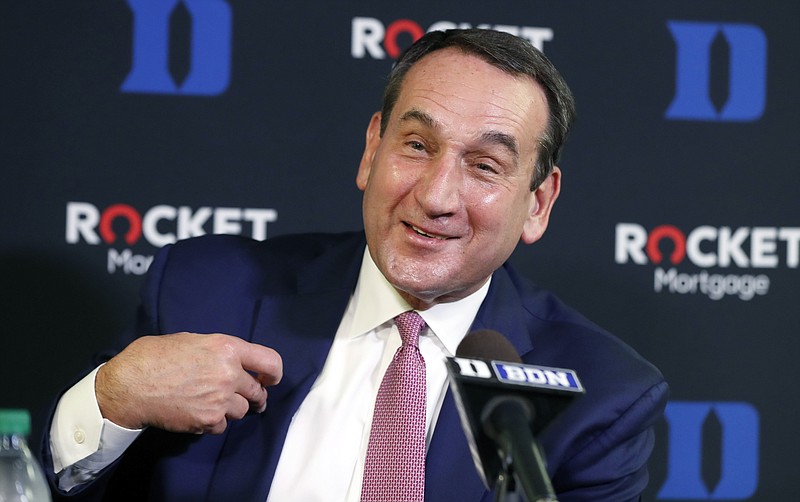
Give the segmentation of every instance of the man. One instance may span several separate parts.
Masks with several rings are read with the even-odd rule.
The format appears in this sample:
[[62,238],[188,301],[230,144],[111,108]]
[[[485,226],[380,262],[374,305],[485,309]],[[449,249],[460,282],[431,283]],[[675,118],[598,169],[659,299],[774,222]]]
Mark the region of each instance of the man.
[[453,354],[467,331],[488,327],[506,335],[527,363],[576,369],[585,385],[586,393],[540,435],[553,485],[562,501],[637,501],[648,480],[646,465],[653,443],[652,425],[663,412],[668,387],[659,373],[626,346],[520,277],[505,263],[520,239],[528,245],[542,237],[560,190],[561,172],[555,164],[573,116],[572,98],[560,75],[540,53],[517,37],[491,31],[455,30],[427,34],[401,57],[389,78],[382,110],[371,118],[356,181],[363,193],[364,234],[284,236],[261,243],[220,236],[185,241],[165,249],[153,263],[144,291],[139,324],[118,354],[69,390],[60,400],[53,420],[44,462],[60,495],[113,500],[123,497],[175,500],[359,500],[366,489],[375,403],[381,381],[400,342],[393,318],[406,311],[417,311],[426,325],[417,342],[424,364],[424,491],[426,500],[490,500],[472,462],[446,380],[444,357]]

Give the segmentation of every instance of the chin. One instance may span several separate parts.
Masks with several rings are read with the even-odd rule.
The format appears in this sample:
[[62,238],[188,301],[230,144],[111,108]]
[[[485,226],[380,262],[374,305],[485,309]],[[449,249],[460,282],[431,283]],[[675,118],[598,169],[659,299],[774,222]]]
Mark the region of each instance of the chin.
[[388,278],[390,283],[405,297],[408,302],[410,296],[429,307],[438,303],[453,301],[465,296],[461,293],[467,289],[460,279],[457,283],[456,280],[432,281],[430,275],[417,281],[409,280],[409,276],[402,276],[395,278]]

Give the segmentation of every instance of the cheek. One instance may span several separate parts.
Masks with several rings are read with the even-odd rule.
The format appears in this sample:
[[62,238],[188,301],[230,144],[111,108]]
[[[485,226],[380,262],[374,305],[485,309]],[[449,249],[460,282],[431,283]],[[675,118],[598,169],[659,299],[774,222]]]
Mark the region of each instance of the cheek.
[[383,214],[398,205],[408,191],[406,187],[408,183],[400,174],[399,170],[386,167],[380,168],[375,166],[364,192],[364,210],[368,213],[364,216]]
[[394,205],[409,194],[415,185],[416,179],[413,170],[409,169],[404,169],[400,166],[396,165],[388,165],[377,171],[371,182],[373,189],[373,195],[378,204],[387,205],[387,204]]
[[470,222],[475,231],[482,234],[489,234],[499,241],[508,239],[516,241],[522,235],[522,228],[528,212],[528,196],[523,193],[511,193],[504,191],[480,192],[476,191],[470,206]]
[[492,226],[497,224],[497,219],[506,219],[512,216],[510,212],[513,206],[511,202],[510,194],[496,190],[488,190],[483,187],[474,187],[467,187],[468,202],[467,206],[470,211],[472,221],[476,224]]

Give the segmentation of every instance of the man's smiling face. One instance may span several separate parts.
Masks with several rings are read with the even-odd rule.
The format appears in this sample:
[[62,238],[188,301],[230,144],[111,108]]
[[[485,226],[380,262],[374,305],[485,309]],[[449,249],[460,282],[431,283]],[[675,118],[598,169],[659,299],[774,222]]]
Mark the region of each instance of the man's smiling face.
[[548,105],[542,88],[529,77],[510,75],[475,56],[453,49],[443,49],[425,56],[409,70],[382,137],[380,133],[380,114],[374,114],[367,132],[367,142],[356,183],[364,191],[363,206],[365,230],[371,256],[385,276],[414,308],[423,309],[437,303],[457,300],[476,291],[511,254],[519,240],[534,243],[545,230],[553,202],[559,194],[560,172],[557,168],[535,193],[530,190],[538,139],[548,123]]

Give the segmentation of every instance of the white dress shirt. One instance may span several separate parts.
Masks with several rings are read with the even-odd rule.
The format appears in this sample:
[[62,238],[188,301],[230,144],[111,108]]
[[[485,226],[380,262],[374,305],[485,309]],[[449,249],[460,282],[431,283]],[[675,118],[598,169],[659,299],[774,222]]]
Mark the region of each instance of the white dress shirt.
[[[375,399],[382,377],[401,342],[392,318],[410,308],[379,271],[369,254],[365,251],[357,285],[347,307],[322,371],[291,421],[267,501],[274,502],[289,500],[318,501],[358,501]],[[120,456],[140,432],[122,428],[101,417],[94,393],[94,377],[95,371],[66,393],[59,402],[51,429],[51,449],[61,488],[67,489],[91,479],[94,474]],[[427,446],[430,441],[447,386],[446,357],[454,354],[458,345],[467,333],[488,290],[489,281],[478,291],[457,302],[439,304],[419,313],[428,325],[420,337],[419,347],[426,364]]]

